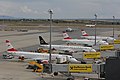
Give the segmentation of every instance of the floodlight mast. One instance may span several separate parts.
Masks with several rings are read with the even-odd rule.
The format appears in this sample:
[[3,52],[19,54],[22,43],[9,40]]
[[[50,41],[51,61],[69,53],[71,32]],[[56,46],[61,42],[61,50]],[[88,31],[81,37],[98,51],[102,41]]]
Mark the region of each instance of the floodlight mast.
[[48,11],[50,15],[50,41],[49,54],[49,62],[51,65],[51,34],[52,28],[51,30],[52,22],[52,18],[53,10],[49,9]]
[[96,44],[96,31],[97,19],[97,14],[93,15],[95,16],[95,46]]
[[115,16],[113,16],[113,39],[114,37],[114,28],[115,20]]

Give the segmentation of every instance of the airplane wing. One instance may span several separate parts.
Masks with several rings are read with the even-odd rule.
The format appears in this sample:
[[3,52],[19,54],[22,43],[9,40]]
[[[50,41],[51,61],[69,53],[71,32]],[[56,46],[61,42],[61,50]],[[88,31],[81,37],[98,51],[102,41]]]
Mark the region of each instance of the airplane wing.
[[45,59],[36,58],[32,59],[32,61],[36,61],[36,62],[41,64],[42,63],[47,63],[48,65],[49,61],[50,60]]
[[48,60],[47,58],[45,59],[46,58],[41,59],[43,58],[33,58],[33,60]]

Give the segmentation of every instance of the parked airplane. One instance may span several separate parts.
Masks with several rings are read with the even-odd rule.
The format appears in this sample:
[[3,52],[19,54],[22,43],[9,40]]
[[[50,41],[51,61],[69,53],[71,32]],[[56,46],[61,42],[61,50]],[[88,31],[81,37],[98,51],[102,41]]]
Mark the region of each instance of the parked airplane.
[[[81,30],[82,34],[81,38],[90,39],[91,40],[95,40],[95,37],[95,36],[90,36],[83,30]],[[97,41],[98,40],[110,41],[115,40],[117,40],[111,37],[98,36],[96,36]]]
[[[78,51],[82,52],[80,51],[87,52],[96,52],[96,50],[90,47],[86,47],[78,45],[74,46],[70,45],[51,45],[51,48],[54,49],[59,50],[68,51],[77,52],[75,51],[80,52]],[[48,43],[47,44],[41,36],[39,36],[40,41],[40,45],[41,47],[45,47],[49,48],[50,44],[49,46]]]
[[[70,37],[69,36],[66,32],[63,32],[63,37],[65,38],[62,40],[67,42],[67,43],[80,44],[86,46],[93,46],[95,44],[95,40],[81,39],[73,39]],[[105,41],[100,40],[96,40],[96,44],[99,45],[107,45],[109,44]]]
[[72,28],[68,27],[66,30],[66,32],[73,32],[74,30]]
[[94,27],[96,25],[88,24],[84,26],[90,27]]
[[[7,48],[8,46],[7,52],[12,54],[13,56],[17,56],[21,58],[22,56],[22,58],[33,59],[37,59],[46,60],[44,61],[49,60],[49,54],[45,53],[47,54],[43,53],[39,53],[31,52],[17,51],[12,45],[9,40],[6,40]],[[68,58],[66,59],[70,62],[80,62],[78,61],[73,57],[69,55],[65,55],[55,54],[51,54],[51,60],[56,60],[58,58],[63,58],[61,59],[66,58]]]

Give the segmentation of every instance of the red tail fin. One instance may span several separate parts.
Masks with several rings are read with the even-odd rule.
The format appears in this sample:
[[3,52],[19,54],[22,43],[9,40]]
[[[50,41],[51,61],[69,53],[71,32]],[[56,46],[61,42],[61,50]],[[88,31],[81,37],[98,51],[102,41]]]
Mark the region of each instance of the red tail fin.
[[63,32],[63,35],[64,39],[73,39],[70,37],[69,36],[66,32]]
[[8,47],[7,51],[17,51],[15,48],[14,49],[9,40],[6,40],[7,47]]
[[88,35],[82,28],[81,33],[82,31],[82,36],[88,36]]

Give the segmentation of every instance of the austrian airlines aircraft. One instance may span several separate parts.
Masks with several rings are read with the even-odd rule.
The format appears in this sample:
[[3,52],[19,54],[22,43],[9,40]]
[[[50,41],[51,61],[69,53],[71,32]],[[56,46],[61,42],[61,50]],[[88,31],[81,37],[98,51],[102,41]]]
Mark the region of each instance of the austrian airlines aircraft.
[[[83,30],[81,30],[82,34],[81,38],[90,39],[91,40],[95,40],[95,37],[95,36],[90,36]],[[117,40],[111,37],[98,36],[96,36],[97,41],[98,40],[110,41],[115,40]]]
[[[29,59],[38,59],[45,60],[49,60],[49,54],[47,53],[40,53],[30,52],[18,51],[14,48],[13,47],[8,39],[7,41],[6,39],[7,48],[8,46],[7,52],[13,54],[11,55],[16,56]],[[66,58],[67,56],[68,61],[73,62],[80,62],[78,61],[73,57],[69,55],[65,55],[55,54],[51,54],[51,58],[52,60],[56,60],[58,58]]]
[[[95,42],[95,40],[81,39],[73,39],[70,37],[69,36],[66,32],[63,32],[63,37],[64,37],[63,41],[66,41],[68,43],[80,44],[86,46],[94,46]],[[107,45],[109,44],[105,41],[100,40],[96,40],[96,44],[99,45]]]
[[[80,52],[96,52],[96,50],[91,47],[86,47],[78,45],[74,46],[70,45],[51,45],[51,48],[54,49],[59,50],[68,51],[77,52],[75,51]],[[44,41],[44,39],[40,36],[39,35],[40,45],[41,47],[45,47],[49,48],[50,45]]]

